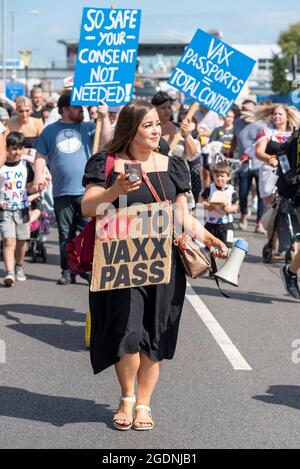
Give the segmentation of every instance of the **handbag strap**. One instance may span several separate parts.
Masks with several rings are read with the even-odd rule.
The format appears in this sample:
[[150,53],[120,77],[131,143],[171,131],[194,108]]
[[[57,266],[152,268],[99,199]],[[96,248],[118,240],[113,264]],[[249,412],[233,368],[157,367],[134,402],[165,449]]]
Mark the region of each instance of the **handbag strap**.
[[112,174],[115,164],[115,154],[111,153],[110,152],[107,156],[105,168],[105,176],[106,188],[108,188],[109,184]]
[[156,201],[156,202],[161,203],[162,201],[154,187],[151,182],[146,172],[142,171],[142,175],[145,182],[151,192],[153,196]]

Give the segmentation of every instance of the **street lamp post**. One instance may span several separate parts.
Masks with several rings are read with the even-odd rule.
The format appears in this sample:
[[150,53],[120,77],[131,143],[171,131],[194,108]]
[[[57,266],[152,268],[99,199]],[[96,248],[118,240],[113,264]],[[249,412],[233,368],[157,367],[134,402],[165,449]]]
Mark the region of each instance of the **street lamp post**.
[[20,49],[19,52],[24,63],[25,70],[26,96],[28,96],[29,92],[28,81],[29,75],[28,70],[29,72],[29,67],[30,61],[32,54],[32,49]]
[[4,89],[4,93],[5,93],[6,79],[6,0],[2,0],[2,76]]
[[[11,22],[12,42],[12,59],[15,60],[17,59],[17,53],[16,48],[17,50],[16,43],[16,15],[19,14],[20,12],[17,13],[16,11],[12,11],[10,12],[11,16]],[[35,16],[39,15],[39,11],[37,10],[32,10],[25,12],[28,14]],[[16,79],[17,73],[15,66],[13,69],[13,77],[15,77]]]

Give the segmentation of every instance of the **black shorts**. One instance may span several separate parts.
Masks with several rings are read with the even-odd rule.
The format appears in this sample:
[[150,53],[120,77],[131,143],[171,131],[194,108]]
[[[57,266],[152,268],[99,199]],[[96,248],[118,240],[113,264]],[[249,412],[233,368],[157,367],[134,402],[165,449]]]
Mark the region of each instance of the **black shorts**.
[[217,238],[224,242],[228,248],[232,248],[233,246],[233,238],[234,228],[233,223],[223,224],[215,224],[207,222],[205,225],[205,229],[206,229]]

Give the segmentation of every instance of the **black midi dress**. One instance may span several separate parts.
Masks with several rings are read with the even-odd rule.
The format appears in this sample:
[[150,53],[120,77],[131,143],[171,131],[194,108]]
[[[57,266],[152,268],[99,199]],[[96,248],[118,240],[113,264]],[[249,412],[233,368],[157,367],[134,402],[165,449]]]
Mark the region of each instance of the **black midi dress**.
[[[186,278],[176,251],[173,248],[170,284],[166,284],[100,292],[90,292],[91,330],[91,343],[90,350],[92,367],[96,374],[117,363],[125,354],[144,353],[153,361],[160,361],[173,358],[176,347],[179,326],[186,290]],[[183,159],[178,157],[171,157],[169,161],[168,171],[160,172],[160,177],[168,200],[175,202],[177,195],[190,191],[190,178],[188,170]],[[105,177],[106,153],[99,153],[87,162],[83,185],[94,184],[106,187]],[[137,203],[155,203],[153,196],[144,180],[139,190],[128,194],[128,206]],[[147,174],[157,192],[163,201],[164,195],[156,172]],[[113,185],[118,175],[113,171],[110,181],[109,186]],[[113,204],[118,209],[118,199]]]

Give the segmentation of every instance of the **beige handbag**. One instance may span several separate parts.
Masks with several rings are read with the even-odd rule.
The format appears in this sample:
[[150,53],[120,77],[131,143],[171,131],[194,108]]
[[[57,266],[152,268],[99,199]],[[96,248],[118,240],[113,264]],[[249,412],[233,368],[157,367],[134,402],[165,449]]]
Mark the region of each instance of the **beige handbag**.
[[204,275],[212,269],[211,258],[205,249],[200,245],[198,241],[192,238],[184,232],[174,240],[174,244],[176,248],[180,258],[182,265],[187,276],[193,279],[200,277]]
[[[194,239],[186,233],[178,236],[174,228],[174,233],[176,237],[174,243],[180,258],[185,274],[193,279],[203,276],[210,270],[212,270],[212,258],[196,239]],[[160,198],[149,179],[146,173],[143,172],[143,178],[153,196],[158,203],[162,202]],[[157,173],[164,193],[164,189],[159,176],[158,171]]]

